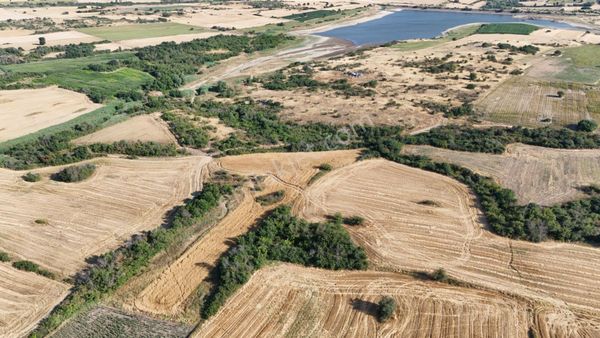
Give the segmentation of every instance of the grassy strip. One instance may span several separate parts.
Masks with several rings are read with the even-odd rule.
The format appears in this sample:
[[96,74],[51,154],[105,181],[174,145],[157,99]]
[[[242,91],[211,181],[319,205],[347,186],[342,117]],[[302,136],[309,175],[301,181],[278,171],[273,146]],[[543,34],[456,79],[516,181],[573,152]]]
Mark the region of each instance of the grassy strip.
[[236,246],[228,251],[220,260],[216,269],[217,286],[209,297],[202,312],[203,317],[207,318],[217,313],[219,309],[232,294],[250,279],[252,274],[263,266],[269,261],[281,261],[315,267],[337,270],[342,269],[367,269],[367,258],[363,249],[355,245],[341,223],[332,221],[325,223],[310,223],[292,216],[289,206],[280,206],[270,213],[261,221],[255,229],[244,235],[238,237]]
[[95,263],[76,276],[75,284],[71,292],[38,326],[30,335],[30,337],[43,337],[48,335],[65,321],[81,311],[98,302],[137,275],[150,263],[151,259],[168,248],[175,240],[179,232],[201,221],[204,216],[217,207],[221,197],[231,194],[231,187],[213,184],[206,184],[201,192],[183,206],[175,208],[171,222],[167,225],[149,232],[133,236],[131,240],[119,248],[94,259]]
[[474,24],[472,25],[460,26],[446,32],[443,36],[433,39],[422,40],[406,41],[402,41],[395,44],[391,47],[400,51],[412,51],[431,47],[439,45],[444,43],[461,39],[476,33],[480,26],[481,25]]
[[150,23],[114,26],[94,27],[84,28],[78,29],[78,31],[107,40],[115,41],[158,37],[197,33],[205,31],[205,29],[198,27],[171,22],[165,22],[163,23]]
[[491,24],[484,24],[480,26],[475,33],[478,34],[509,34],[528,35],[535,31],[539,30],[540,27],[533,25],[521,23],[495,23]]
[[116,52],[114,53],[104,53],[91,56],[71,59],[55,59],[26,63],[0,66],[0,70],[18,73],[43,73],[47,74],[56,73],[67,73],[73,71],[80,70],[91,64],[105,63],[112,60],[129,61],[137,59],[133,52]]
[[330,16],[335,15],[341,12],[340,10],[316,10],[314,11],[306,12],[289,15],[283,17],[284,19],[293,20],[301,22],[305,22],[311,20],[325,18]]

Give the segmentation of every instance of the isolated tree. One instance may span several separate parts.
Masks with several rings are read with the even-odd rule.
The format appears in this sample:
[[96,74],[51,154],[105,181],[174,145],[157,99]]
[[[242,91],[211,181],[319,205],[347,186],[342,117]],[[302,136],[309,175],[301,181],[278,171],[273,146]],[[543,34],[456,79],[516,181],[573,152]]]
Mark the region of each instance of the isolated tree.
[[473,81],[477,80],[477,74],[475,72],[471,72],[469,75],[469,80]]
[[439,268],[432,274],[432,278],[436,281],[444,282],[448,280],[448,276],[444,268]]
[[44,37],[39,37],[39,45],[43,45],[42,46],[46,44],[46,38]]
[[377,319],[381,322],[385,322],[386,321],[392,317],[395,311],[397,306],[395,301],[392,297],[388,296],[384,296],[380,301],[378,305]]
[[598,125],[595,121],[591,120],[581,120],[577,125],[577,130],[585,132],[591,132],[597,129]]
[[558,91],[557,94],[558,97],[560,98],[564,97],[565,93],[564,91]]

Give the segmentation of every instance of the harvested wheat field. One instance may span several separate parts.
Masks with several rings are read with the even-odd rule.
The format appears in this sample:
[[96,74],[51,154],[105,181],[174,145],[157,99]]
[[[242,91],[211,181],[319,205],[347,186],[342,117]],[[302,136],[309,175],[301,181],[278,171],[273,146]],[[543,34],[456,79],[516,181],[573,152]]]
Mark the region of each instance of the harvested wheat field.
[[93,103],[85,95],[53,86],[48,88],[36,89],[0,90],[0,120],[5,122],[0,127],[0,142],[8,140],[34,132],[44,128],[63,123],[93,110],[98,109],[101,105]]
[[[338,272],[307,268],[286,264],[280,264],[259,270],[234,296],[230,298],[219,313],[200,327],[192,337],[346,337],[527,337],[528,326],[527,307],[524,303],[497,293],[449,286],[444,284],[419,281],[405,275],[376,271]],[[398,304],[395,316],[386,323],[379,323],[376,318],[377,302],[385,295],[393,297]]]
[[579,188],[593,184],[600,184],[600,150],[569,150],[545,148],[520,144],[512,144],[507,147],[506,153],[501,155],[455,151],[427,146],[407,146],[402,150],[408,154],[423,155],[438,161],[453,163],[468,168],[485,176],[493,177],[499,184],[514,191],[521,204],[535,203],[543,205],[551,205],[586,197]]
[[176,144],[177,140],[169,130],[167,124],[161,119],[159,114],[153,114],[151,115],[141,115],[133,117],[125,121],[84,136],[72,141],[76,144],[109,143],[120,141],[139,141],[146,142],[151,141],[166,144]]
[[[249,176],[266,176],[262,181],[260,191],[251,191],[249,187],[244,187],[243,196],[239,205],[206,234],[189,247],[184,254],[169,266],[149,285],[142,291],[135,301],[134,307],[140,311],[166,315],[174,315],[183,311],[183,305],[202,282],[206,281],[219,258],[231,245],[231,240],[247,232],[262,214],[282,203],[290,203],[302,194],[304,188],[312,176],[318,172],[315,167],[323,163],[328,163],[337,168],[354,162],[358,154],[356,150],[313,153],[285,153],[259,154],[225,157],[218,160],[213,170],[225,169],[231,172]],[[256,202],[255,197],[268,194],[280,190],[286,191],[284,199],[274,204],[264,206]]]
[[348,215],[360,215],[366,219],[366,226],[348,228],[354,240],[366,250],[373,268],[397,271],[430,271],[442,267],[454,278],[486,288],[524,297],[543,304],[553,315],[548,317],[549,325],[562,325],[568,323],[572,332],[591,332],[600,334],[600,274],[597,267],[600,262],[600,250],[587,245],[551,242],[535,243],[512,240],[494,235],[486,230],[472,196],[467,187],[447,177],[379,159],[359,162],[331,173],[307,189],[304,202],[295,206],[301,216],[313,220],[338,212]]
[[18,33],[12,36],[6,36],[2,37],[2,48],[6,48],[10,47],[17,48],[22,48],[26,50],[34,49],[39,46],[39,37],[45,37],[47,46],[54,46],[71,44],[88,43],[96,42],[101,40],[100,38],[76,31],[64,31],[62,32],[57,32],[29,35],[23,35]]
[[83,267],[87,257],[105,252],[119,245],[133,234],[143,230],[153,229],[161,224],[166,211],[179,204],[194,192],[201,189],[203,171],[211,159],[207,157],[194,156],[185,158],[128,160],[117,158],[95,160],[97,168],[93,176],[87,180],[77,183],[62,183],[49,180],[48,176],[61,168],[55,167],[35,170],[44,176],[41,182],[27,183],[20,177],[25,173],[0,169],[0,213],[4,216],[0,220],[0,248],[16,257],[33,261],[62,276],[73,274]]
[[52,308],[64,298],[68,292],[69,286],[63,283],[46,278],[31,272],[21,271],[11,267],[8,263],[0,263],[0,337],[18,337],[26,335],[29,331],[35,327],[36,323],[48,314]]
[[[477,108],[482,112],[485,119],[496,122],[535,127],[544,126],[551,124],[562,126],[573,124],[583,119],[597,119],[599,113],[598,108],[600,104],[600,90],[591,86],[587,86],[572,84],[554,84],[550,82],[540,81],[524,77],[519,77],[505,82],[486,96],[477,102]],[[558,95],[559,91],[564,93],[562,97]]]

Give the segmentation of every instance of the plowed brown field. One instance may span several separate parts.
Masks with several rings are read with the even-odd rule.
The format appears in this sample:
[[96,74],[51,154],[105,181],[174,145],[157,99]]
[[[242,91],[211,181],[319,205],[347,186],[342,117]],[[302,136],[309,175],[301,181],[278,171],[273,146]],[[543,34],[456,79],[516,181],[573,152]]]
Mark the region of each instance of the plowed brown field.
[[423,155],[438,161],[453,163],[473,170],[483,175],[493,177],[499,184],[514,191],[518,198],[520,203],[526,204],[532,202],[544,205],[551,205],[583,197],[585,195],[577,188],[592,184],[600,184],[600,150],[572,150],[552,149],[520,144],[508,145],[506,153],[501,155],[455,151],[425,146],[406,146],[403,151],[409,154]]
[[[334,272],[284,264],[265,268],[254,274],[250,281],[233,297],[223,307],[219,314],[204,324],[192,337],[396,337],[526,337],[529,326],[526,303],[496,293],[465,288],[452,287],[444,284],[418,281],[408,276],[393,273],[369,271],[353,272]],[[393,296],[398,305],[395,317],[381,325],[376,319],[377,303],[383,295]]]
[[[358,154],[356,150],[312,153],[281,153],[255,154],[220,158],[213,169],[225,169],[231,172],[246,175],[266,176],[262,191],[252,193],[248,187],[244,187],[244,195],[241,203],[205,235],[189,247],[183,255],[169,266],[151,283],[141,292],[134,305],[139,310],[156,314],[171,315],[184,311],[182,306],[202,282],[206,281],[219,258],[231,245],[231,240],[247,232],[264,212],[282,203],[290,203],[299,196],[310,179],[318,171],[316,167],[323,163],[328,163],[337,168],[354,162]],[[279,190],[285,190],[284,200],[272,205],[262,206],[255,201],[255,197]]]
[[[600,250],[586,245],[549,242],[538,244],[512,240],[494,235],[486,230],[479,220],[480,216],[473,197],[465,186],[447,177],[382,160],[370,160],[354,164],[333,172],[307,189],[304,202],[295,205],[301,216],[310,219],[319,219],[328,214],[339,212],[349,215],[361,214],[367,221],[365,226],[349,227],[352,237],[367,250],[370,261],[375,268],[396,271],[404,270],[429,271],[442,267],[453,277],[485,288],[516,295],[544,304],[553,315],[545,316],[555,335],[558,326],[567,326],[571,332],[600,334],[600,272],[597,268],[600,263]],[[433,201],[436,205],[426,205],[425,201]]]
[[61,169],[56,167],[35,170],[44,176],[40,182],[28,183],[20,177],[25,173],[0,169],[0,248],[16,257],[33,261],[54,272],[64,275],[73,274],[84,265],[84,258],[110,250],[134,233],[155,228],[160,225],[165,213],[201,187],[203,170],[210,161],[209,157],[196,156],[183,158],[130,160],[113,158],[95,160],[98,169],[90,179],[77,183],[62,183],[49,180],[47,176]]
[[24,335],[34,327],[38,321],[48,314],[49,311],[66,296],[69,286],[63,283],[48,279],[31,272],[21,271],[13,268],[7,263],[0,263],[0,337],[19,337]]

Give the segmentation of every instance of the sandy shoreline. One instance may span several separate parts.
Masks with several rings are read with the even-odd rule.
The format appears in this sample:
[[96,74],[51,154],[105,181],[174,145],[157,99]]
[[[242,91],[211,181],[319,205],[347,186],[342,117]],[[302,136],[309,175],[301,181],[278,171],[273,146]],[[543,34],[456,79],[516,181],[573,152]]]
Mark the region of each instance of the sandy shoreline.
[[309,29],[294,31],[290,33],[298,35],[309,35],[323,32],[343,27],[351,26],[382,18],[393,13],[397,12],[397,10],[388,10],[378,9],[374,14],[363,16],[358,18],[330,24]]

